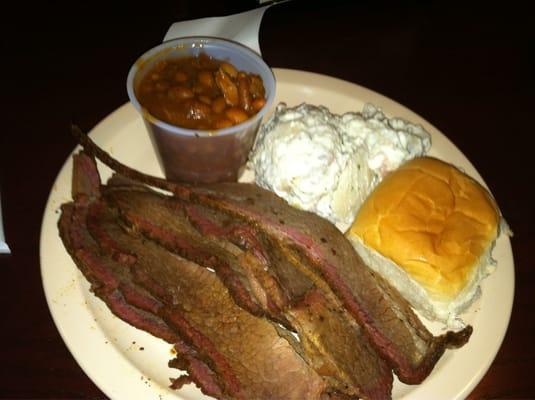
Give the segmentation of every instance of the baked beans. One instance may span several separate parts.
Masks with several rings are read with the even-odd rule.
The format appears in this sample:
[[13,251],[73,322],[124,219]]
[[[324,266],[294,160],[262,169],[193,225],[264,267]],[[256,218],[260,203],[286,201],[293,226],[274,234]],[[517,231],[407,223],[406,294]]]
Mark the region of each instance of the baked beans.
[[148,71],[139,84],[136,90],[136,95],[140,103],[151,115],[170,124],[189,129],[215,130],[232,126],[240,123],[255,115],[265,104],[265,89],[261,78],[257,75],[238,70],[235,66],[226,61],[213,58],[202,52],[199,56],[170,59],[159,62]]

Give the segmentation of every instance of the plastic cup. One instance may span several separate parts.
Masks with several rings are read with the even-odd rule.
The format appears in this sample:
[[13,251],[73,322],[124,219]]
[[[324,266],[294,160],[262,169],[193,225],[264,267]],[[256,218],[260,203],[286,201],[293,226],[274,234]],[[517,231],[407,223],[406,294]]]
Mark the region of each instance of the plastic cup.
[[[141,114],[149,134],[161,167],[167,179],[180,182],[197,183],[209,183],[237,180],[246,162],[262,119],[273,103],[276,87],[273,72],[260,56],[252,50],[238,43],[224,39],[208,37],[186,37],[168,41],[147,51],[132,65],[127,78],[127,90],[130,101]],[[198,55],[202,52],[217,59],[228,61],[239,70],[258,75],[262,78],[266,93],[266,104],[258,113],[249,119],[235,126],[212,131],[181,128],[158,119],[150,114],[139,102],[136,95],[137,86],[146,74],[157,62],[168,59]]]

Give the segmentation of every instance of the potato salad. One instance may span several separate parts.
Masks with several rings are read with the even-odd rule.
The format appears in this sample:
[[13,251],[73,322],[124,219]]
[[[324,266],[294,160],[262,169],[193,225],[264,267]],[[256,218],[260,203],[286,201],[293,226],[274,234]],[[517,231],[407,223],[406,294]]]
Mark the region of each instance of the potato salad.
[[326,107],[307,104],[291,107],[281,102],[268,121],[260,128],[250,158],[250,166],[254,170],[256,183],[280,196],[294,207],[313,212],[329,220],[344,233],[351,225],[359,208],[367,196],[386,174],[410,159],[426,154],[431,146],[431,137],[422,127],[399,118],[388,118],[379,108],[367,103],[361,112],[350,112],[340,115],[331,113]]

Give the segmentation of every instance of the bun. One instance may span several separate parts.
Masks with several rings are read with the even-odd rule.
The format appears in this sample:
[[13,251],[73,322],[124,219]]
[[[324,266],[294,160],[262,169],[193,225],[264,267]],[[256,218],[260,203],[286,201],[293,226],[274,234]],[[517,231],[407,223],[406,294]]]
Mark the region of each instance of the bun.
[[357,251],[368,265],[386,278],[410,302],[413,307],[429,319],[442,321],[451,326],[456,326],[456,318],[478,297],[480,281],[493,270],[495,264],[490,256],[499,228],[501,218],[497,205],[489,192],[473,179],[452,165],[431,157],[422,157],[411,160],[385,177],[362,205],[347,235]]

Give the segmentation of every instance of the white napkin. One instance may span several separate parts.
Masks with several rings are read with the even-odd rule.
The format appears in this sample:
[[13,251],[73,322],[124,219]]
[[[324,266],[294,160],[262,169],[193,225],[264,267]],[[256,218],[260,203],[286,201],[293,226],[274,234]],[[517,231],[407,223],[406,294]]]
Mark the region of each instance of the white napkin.
[[222,17],[211,17],[179,22],[172,24],[165,36],[164,41],[185,36],[211,36],[224,38],[238,42],[246,46],[261,54],[258,38],[260,24],[265,10],[272,4],[241,13]]
[[2,217],[1,198],[1,194],[0,196],[0,254],[9,254],[10,250],[6,242],[5,241],[3,227]]

